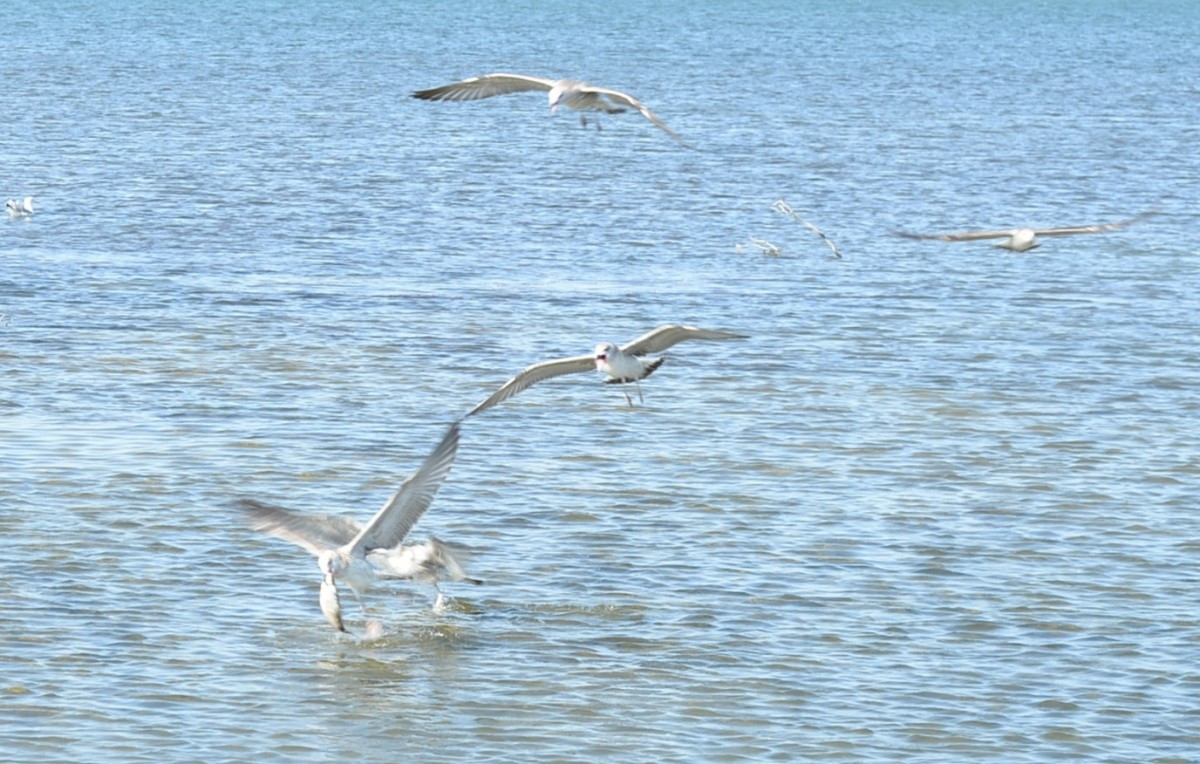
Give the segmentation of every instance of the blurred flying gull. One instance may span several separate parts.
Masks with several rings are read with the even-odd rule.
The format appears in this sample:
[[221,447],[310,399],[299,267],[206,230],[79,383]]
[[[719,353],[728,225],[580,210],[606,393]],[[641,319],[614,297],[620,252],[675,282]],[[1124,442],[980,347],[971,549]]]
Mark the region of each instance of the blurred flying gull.
[[[252,528],[294,543],[316,555],[323,578],[319,598],[321,609],[327,620],[337,630],[345,632],[337,586],[338,578],[349,585],[362,606],[361,595],[372,587],[377,577],[406,577],[436,584],[439,563],[449,572],[451,578],[466,577],[440,541],[429,541],[430,552],[426,554],[400,545],[406,535],[429,507],[455,460],[460,434],[459,424],[455,421],[437,447],[365,525],[351,518],[336,516],[308,516],[252,500],[242,500],[239,504],[248,517]],[[436,607],[441,605],[442,597],[439,589]]]
[[780,199],[772,205],[772,209],[788,216],[794,220],[802,224],[822,239],[831,249],[835,258],[841,259],[842,256],[835,243],[823,232],[814,224],[800,217],[784,200]]
[[783,250],[775,244],[763,239],[750,236],[749,242],[761,250],[765,254],[769,256],[779,256],[783,254]]
[[10,199],[6,201],[6,210],[11,218],[23,218],[32,216],[33,212],[33,196],[25,196],[22,200]]
[[[597,344],[591,354],[550,360],[531,365],[516,375],[485,400],[470,411],[467,417],[486,410],[541,381],[566,374],[586,372],[593,369],[608,375],[604,382],[609,384],[634,382],[641,402],[640,380],[648,376],[664,362],[663,357],[643,360],[641,356],[660,352],[684,340],[712,340],[745,339],[744,335],[722,330],[712,330],[682,325],[664,325],[622,346],[610,342]],[[628,405],[633,406],[631,397],[623,389]]]
[[[627,93],[607,88],[594,86],[582,81],[567,79],[553,79],[506,73],[493,73],[441,86],[414,92],[411,97],[427,100],[440,101],[472,101],[516,92],[547,91],[551,113],[556,113],[559,106],[581,111],[598,111],[610,114],[621,113],[633,108],[683,146],[688,145],[640,101]],[[587,117],[581,114],[581,124],[587,126]]]
[[1036,229],[1023,227],[1001,230],[974,231],[940,234],[922,234],[897,231],[897,235],[915,239],[932,239],[946,242],[969,241],[1000,238],[1005,240],[994,245],[1002,248],[1017,252],[1027,251],[1042,245],[1037,237],[1046,237],[1107,232],[1118,230],[1155,214],[1154,212],[1147,212],[1126,220],[1112,223]]

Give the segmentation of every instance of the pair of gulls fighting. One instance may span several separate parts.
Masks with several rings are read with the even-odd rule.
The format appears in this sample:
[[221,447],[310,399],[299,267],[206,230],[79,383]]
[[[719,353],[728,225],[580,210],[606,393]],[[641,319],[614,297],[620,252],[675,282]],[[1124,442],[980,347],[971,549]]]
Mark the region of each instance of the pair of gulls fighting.
[[[430,505],[454,463],[460,439],[461,419],[452,424],[435,449],[365,525],[349,517],[308,515],[245,498],[238,503],[252,528],[299,545],[316,556],[322,577],[318,603],[328,623],[339,631],[346,632],[337,582],[348,584],[366,615],[362,597],[380,578],[408,579],[433,586],[437,594],[434,611],[444,609],[444,597],[438,584],[444,580],[482,582],[465,574],[454,546],[433,537],[421,544],[404,545],[405,538]],[[605,383],[634,384],[641,400],[640,381],[662,366],[663,358],[644,358],[686,340],[716,340],[743,339],[745,335],[682,325],[664,325],[624,345],[600,343],[591,354],[549,360],[528,366],[465,415],[472,416],[490,408],[541,381],[568,374],[596,370],[606,375]],[[625,392],[626,402],[632,407],[632,398]]]
[[6,201],[6,210],[10,217],[15,218],[23,218],[32,216],[33,212],[33,196],[25,196],[22,200],[10,199]]

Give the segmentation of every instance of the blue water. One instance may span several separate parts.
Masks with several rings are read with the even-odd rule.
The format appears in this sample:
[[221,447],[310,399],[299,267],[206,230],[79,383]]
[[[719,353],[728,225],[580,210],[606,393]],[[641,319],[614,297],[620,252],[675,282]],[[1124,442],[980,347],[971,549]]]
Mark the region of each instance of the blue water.
[[[1200,6],[1179,0],[1067,2],[752,3],[291,3],[275,5],[69,2],[21,6],[4,15],[0,196],[36,198],[31,219],[0,219],[0,575],[6,618],[0,634],[0,759],[102,761],[1194,761],[1200,750],[1197,476],[1200,135]],[[631,409],[616,390],[584,376],[545,382],[467,423],[456,467],[414,537],[432,533],[469,547],[480,588],[448,584],[449,610],[433,614],[429,590],[403,585],[367,597],[384,638],[364,641],[358,607],[347,597],[351,637],[334,634],[317,608],[318,570],[304,550],[247,530],[231,503],[245,495],[307,511],[368,517],[456,419],[523,366],[675,322],[741,331],[745,342],[677,345]],[[475,103],[422,103],[409,92],[492,71],[578,77],[633,93],[695,148],[683,149],[637,114],[604,117],[599,132],[530,93]],[[1054,238],[1030,253],[896,237],[893,233],[1111,222],[1154,210],[1158,215],[1111,234]],[[781,198],[835,239],[845,258],[770,206]],[[749,238],[770,240],[783,254],[764,256]]]

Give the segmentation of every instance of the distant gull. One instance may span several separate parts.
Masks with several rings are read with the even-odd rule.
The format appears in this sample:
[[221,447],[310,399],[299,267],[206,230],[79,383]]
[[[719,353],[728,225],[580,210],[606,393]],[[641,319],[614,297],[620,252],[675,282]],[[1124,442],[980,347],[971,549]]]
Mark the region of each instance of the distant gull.
[[835,258],[841,259],[842,256],[835,243],[828,236],[812,223],[800,217],[784,200],[780,199],[772,205],[772,209],[788,216],[800,223],[819,236],[831,249]]
[[1038,229],[1021,227],[1012,229],[939,234],[921,234],[898,231],[896,235],[916,239],[931,239],[948,242],[969,241],[998,238],[1005,239],[995,246],[1017,252],[1024,252],[1042,245],[1037,237],[1045,237],[1107,232],[1121,229],[1157,213],[1148,212],[1126,220],[1113,223]]
[[33,196],[26,196],[23,200],[9,199],[6,203],[6,210],[11,218],[23,218],[32,216],[33,212]]
[[[744,339],[746,335],[720,330],[712,330],[682,325],[664,325],[622,346],[610,342],[597,344],[592,354],[549,360],[531,365],[516,375],[485,400],[470,411],[467,417],[486,410],[541,381],[566,374],[586,372],[593,369],[609,375],[603,382],[611,384],[634,383],[638,391],[639,401],[643,401],[639,381],[648,376],[664,362],[663,358],[642,360],[641,356],[662,351],[684,340],[713,340]],[[623,391],[628,404],[632,407],[632,400],[628,393]]]
[[754,237],[749,237],[749,242],[761,250],[765,254],[769,256],[779,256],[783,254],[783,250],[776,245],[766,240]]
[[[366,525],[347,517],[331,516],[308,516],[252,500],[241,500],[240,505],[247,514],[252,528],[299,545],[316,555],[323,578],[319,598],[320,607],[327,621],[337,630],[345,632],[337,586],[338,578],[348,584],[362,605],[361,595],[371,588],[378,575],[399,576],[388,564],[393,555],[405,556],[400,543],[428,508],[454,462],[459,441],[460,427],[456,421],[449,429],[439,444],[418,469],[400,487]],[[461,571],[451,558],[452,570]],[[384,565],[383,571],[376,571],[376,565]],[[415,572],[405,577],[418,577]]]
[[[579,111],[600,111],[610,114],[626,112],[628,107],[633,108],[683,146],[687,144],[640,101],[627,93],[611,89],[594,86],[582,81],[567,79],[553,79],[506,73],[492,73],[433,88],[413,92],[412,97],[426,100],[441,101],[472,101],[511,93],[531,91],[547,91],[551,113],[556,113],[560,105]],[[581,114],[581,124],[587,126],[587,117]]]

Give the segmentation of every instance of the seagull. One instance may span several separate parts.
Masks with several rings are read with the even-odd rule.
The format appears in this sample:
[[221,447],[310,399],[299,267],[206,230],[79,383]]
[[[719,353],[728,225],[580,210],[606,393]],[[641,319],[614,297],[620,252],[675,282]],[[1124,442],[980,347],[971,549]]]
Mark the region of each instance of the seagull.
[[763,253],[769,256],[779,256],[783,254],[783,250],[769,241],[751,236],[749,242],[760,249]]
[[1023,227],[1004,230],[977,231],[943,234],[920,234],[904,232],[895,232],[900,236],[917,239],[934,239],[947,242],[968,241],[996,238],[1005,239],[995,245],[1016,252],[1024,252],[1040,246],[1039,236],[1043,237],[1106,232],[1121,229],[1156,213],[1148,212],[1129,219],[1113,223],[1038,229]]
[[[553,79],[506,73],[492,73],[433,88],[413,92],[412,97],[425,100],[442,101],[472,101],[510,93],[530,91],[547,91],[551,114],[557,113],[559,105],[582,111],[600,111],[611,114],[624,112],[633,108],[683,146],[688,145],[640,101],[627,93],[611,89],[594,86],[582,81],[567,79]],[[587,117],[581,114],[581,124],[587,126]]]
[[377,549],[369,552],[367,558],[381,577],[413,580],[432,586],[437,594],[433,609],[439,612],[444,609],[444,596],[438,584],[443,580],[463,581],[482,586],[482,580],[468,576],[446,543],[432,536],[425,543],[412,545],[400,545],[391,549]]
[[[438,489],[454,463],[460,435],[459,423],[455,422],[432,453],[365,525],[351,518],[335,516],[309,516],[249,499],[239,502],[250,521],[251,527],[303,547],[318,557],[318,565],[323,577],[318,602],[326,619],[337,631],[345,632],[337,586],[339,578],[349,585],[362,607],[361,595],[372,586],[378,574],[375,568],[394,554],[403,554],[400,543],[432,503]],[[450,557],[451,564],[445,566],[453,573],[457,566]],[[396,576],[385,567],[383,576]]]
[[[664,325],[622,346],[609,342],[597,344],[591,354],[550,360],[531,365],[516,375],[485,400],[470,411],[466,416],[477,414],[507,399],[538,382],[565,374],[585,372],[594,369],[608,375],[604,382],[611,384],[635,383],[640,402],[644,402],[638,382],[648,376],[664,362],[663,358],[642,360],[641,356],[662,351],[684,340],[711,340],[746,339],[745,335],[721,330],[712,330],[682,325]],[[632,400],[628,393],[623,391],[628,404],[633,407]]]
[[812,223],[800,217],[784,200],[781,199],[772,204],[772,209],[788,216],[794,220],[802,224],[825,241],[832,251],[835,258],[841,259],[842,256],[835,243],[828,236]]
[[32,216],[33,212],[33,196],[26,196],[23,200],[9,199],[6,203],[6,210],[11,218],[23,218]]

